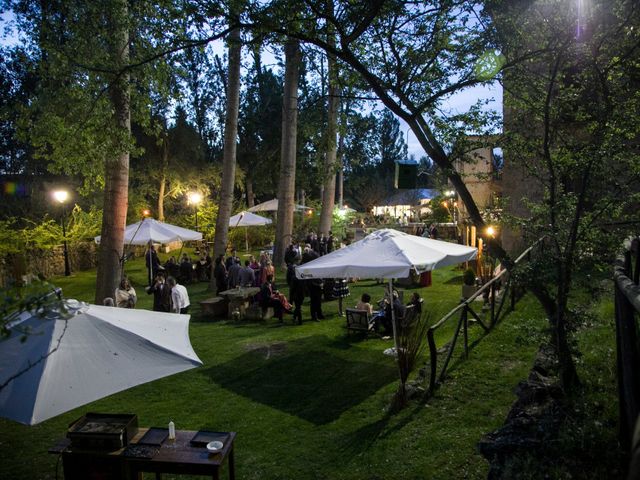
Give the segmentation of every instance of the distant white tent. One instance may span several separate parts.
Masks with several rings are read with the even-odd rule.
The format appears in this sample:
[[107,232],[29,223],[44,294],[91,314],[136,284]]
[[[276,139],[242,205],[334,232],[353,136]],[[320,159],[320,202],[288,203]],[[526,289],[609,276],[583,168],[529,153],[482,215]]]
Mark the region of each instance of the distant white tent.
[[[271,211],[277,211],[279,203],[278,204],[278,199],[275,198],[259,204],[252,207],[247,210],[248,212]],[[309,208],[302,205],[298,205],[294,205],[294,209],[299,210],[306,210]]]
[[[9,327],[9,337],[2,341],[0,353],[0,416],[30,425],[38,423],[90,402],[134,386],[197,367],[202,363],[191,346],[188,334],[189,315],[184,315],[90,305],[68,299],[67,308],[71,315],[69,319],[58,312],[50,312],[48,318],[43,319],[36,315],[26,313]],[[24,329],[31,329],[27,341],[22,341]]]
[[[147,217],[139,222],[130,225],[125,228],[124,244],[131,245],[146,245],[150,242],[164,244],[171,243],[177,241],[191,241],[202,240],[202,233],[173,225],[155,220]],[[94,241],[99,244],[102,236],[97,236]]]
[[[252,213],[248,211],[243,211],[229,218],[229,227],[233,228],[238,227],[262,226],[267,225],[272,223],[272,220]],[[248,233],[246,228],[245,231],[245,245],[246,251],[249,251],[248,238]]]
[[272,223],[272,220],[252,213],[248,211],[244,211],[230,217],[229,224],[230,227],[234,227],[263,226]]

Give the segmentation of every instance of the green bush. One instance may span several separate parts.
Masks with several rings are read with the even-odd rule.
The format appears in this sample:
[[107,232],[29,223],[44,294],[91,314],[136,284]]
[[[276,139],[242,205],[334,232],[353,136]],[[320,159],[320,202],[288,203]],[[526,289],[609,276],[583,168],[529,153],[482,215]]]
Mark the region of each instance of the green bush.
[[474,271],[470,268],[469,268],[464,272],[463,277],[463,282],[465,285],[469,285],[471,286],[475,284],[476,276]]

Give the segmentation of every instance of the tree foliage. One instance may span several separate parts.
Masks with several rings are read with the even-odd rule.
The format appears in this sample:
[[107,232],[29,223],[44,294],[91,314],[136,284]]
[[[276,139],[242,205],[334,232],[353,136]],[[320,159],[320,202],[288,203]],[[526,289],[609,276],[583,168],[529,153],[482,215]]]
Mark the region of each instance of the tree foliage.
[[[546,234],[544,254],[533,263],[529,272],[531,284],[546,310],[552,324],[554,341],[562,363],[563,382],[568,387],[576,381],[569,345],[570,317],[570,299],[573,286],[592,269],[611,260],[613,256],[610,246],[621,241],[629,230],[629,221],[637,221],[638,183],[640,168],[638,144],[640,125],[636,115],[640,105],[637,74],[640,63],[640,34],[637,29],[640,13],[630,2],[622,1],[592,1],[585,10],[556,1],[537,5],[528,3],[499,15],[507,58],[523,56],[534,48],[541,50],[530,61],[515,64],[505,77],[505,102],[509,111],[508,122],[509,134],[506,151],[509,161],[527,171],[526,217],[516,221],[524,226],[522,232],[529,241]],[[511,198],[508,202],[517,203],[519,199]]]

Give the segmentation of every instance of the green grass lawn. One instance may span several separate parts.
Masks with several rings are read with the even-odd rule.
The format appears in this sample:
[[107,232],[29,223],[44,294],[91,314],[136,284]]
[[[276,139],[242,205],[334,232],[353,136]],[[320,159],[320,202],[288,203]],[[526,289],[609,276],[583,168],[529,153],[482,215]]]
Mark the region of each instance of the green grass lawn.
[[[345,333],[344,320],[336,315],[337,301],[323,304],[327,320],[295,326],[289,321],[282,326],[273,321],[258,323],[207,322],[200,318],[197,301],[210,296],[204,283],[188,287],[194,308],[189,337],[204,366],[115,394],[29,428],[0,418],[2,461],[0,465],[0,479],[54,479],[56,459],[46,451],[63,434],[69,423],[87,411],[137,413],[141,426],[165,426],[172,419],[178,429],[237,431],[236,458],[238,479],[419,479],[486,478],[488,465],[476,450],[476,444],[482,435],[501,426],[514,399],[513,388],[528,373],[546,322],[536,302],[527,295],[510,315],[470,351],[469,360],[454,361],[447,381],[426,404],[413,404],[394,416],[386,411],[397,385],[397,371],[392,359],[381,352],[392,343],[374,337],[367,340]],[[433,323],[459,302],[461,270],[444,269],[433,272],[433,286],[420,290]],[[95,272],[80,272],[68,278],[56,278],[52,282],[62,287],[66,297],[92,301]],[[138,308],[151,308],[151,299],[142,289],[146,273],[141,259],[127,263],[127,270],[139,295]],[[382,286],[368,280],[351,284],[346,306],[354,305],[363,291],[377,298],[382,295]],[[438,339],[439,345],[448,340],[452,329],[444,329]],[[481,337],[479,327],[471,327],[471,340]],[[282,273],[277,273],[277,284],[284,285]],[[304,305],[303,318],[308,321],[308,305]]]

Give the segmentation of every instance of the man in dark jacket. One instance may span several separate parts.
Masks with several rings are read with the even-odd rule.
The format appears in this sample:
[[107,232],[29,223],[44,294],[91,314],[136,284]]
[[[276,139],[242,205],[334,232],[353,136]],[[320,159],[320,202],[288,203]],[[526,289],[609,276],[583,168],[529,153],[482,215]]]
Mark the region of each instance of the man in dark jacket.
[[164,312],[170,312],[171,302],[171,289],[165,284],[164,273],[158,273],[155,278],[154,284],[146,288],[147,294],[154,294],[153,311]]
[[[322,279],[310,279],[305,281],[309,293],[310,303],[310,314],[313,321],[318,321],[325,318],[322,312],[322,299],[323,283]],[[305,248],[305,252],[303,255],[302,263],[306,263],[320,257],[316,252],[309,248]]]
[[284,259],[286,265],[291,265],[299,263],[300,259],[298,255],[297,249],[293,243],[291,243],[287,248],[285,252]]
[[149,242],[148,249],[145,256],[145,261],[146,267],[148,271],[148,285],[151,286],[156,276],[159,271],[164,269],[161,265],[156,251],[154,246],[152,242]]
[[296,277],[295,270],[295,264],[289,264],[287,270],[287,282],[289,286],[289,301],[294,304],[293,319],[294,323],[297,322],[300,326],[302,323],[302,317],[301,310],[304,300],[305,295],[304,288],[304,282]]

